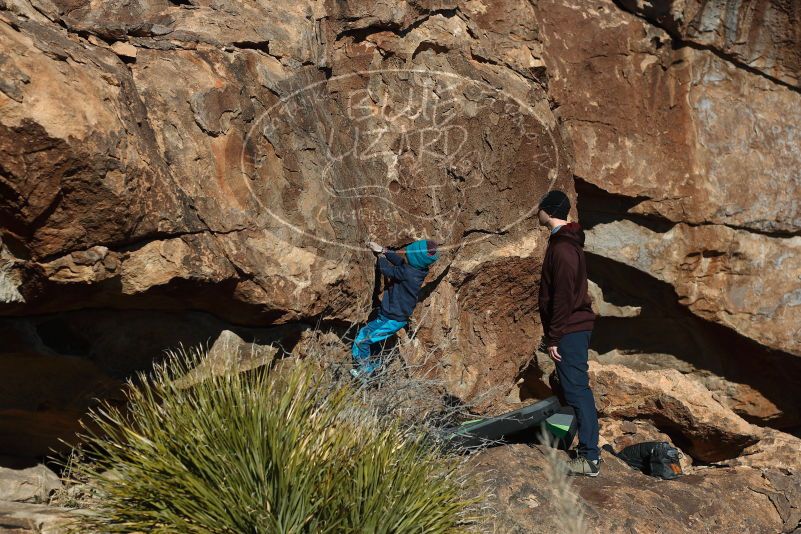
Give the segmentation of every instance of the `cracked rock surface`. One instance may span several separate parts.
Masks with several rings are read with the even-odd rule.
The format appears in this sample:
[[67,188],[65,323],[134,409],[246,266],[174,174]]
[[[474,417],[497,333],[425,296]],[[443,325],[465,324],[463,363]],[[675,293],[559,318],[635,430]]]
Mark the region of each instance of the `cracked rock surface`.
[[[7,385],[0,393],[0,455],[39,458],[76,431],[78,418],[101,397],[117,402],[122,381],[160,357],[165,349],[233,339],[290,352],[314,328],[346,336],[367,318],[377,292],[374,258],[362,246],[370,238],[393,248],[427,236],[442,242],[442,259],[430,272],[402,354],[407,363],[442,380],[445,393],[489,415],[547,395],[548,362],[533,353],[541,334],[535,298],[547,235],[532,210],[545,190],[565,189],[587,234],[588,268],[599,318],[593,337],[593,382],[604,417],[604,438],[617,445],[653,438],[669,439],[688,454],[686,492],[654,483],[634,495],[623,490],[642,481],[612,465],[604,493],[582,483],[580,493],[603,531],[646,531],[659,522],[678,532],[689,525],[708,532],[790,532],[798,526],[798,430],[801,426],[801,146],[798,127],[801,122],[801,8],[793,1],[654,0],[284,1],[146,0],[0,0],[0,362]],[[545,495],[519,481],[541,462],[536,450],[517,446],[485,452],[481,459],[501,472],[497,496],[509,531],[531,532]],[[634,516],[637,505],[651,511],[656,524]],[[697,504],[703,494],[715,496],[716,505]],[[675,497],[669,510],[652,502]]]

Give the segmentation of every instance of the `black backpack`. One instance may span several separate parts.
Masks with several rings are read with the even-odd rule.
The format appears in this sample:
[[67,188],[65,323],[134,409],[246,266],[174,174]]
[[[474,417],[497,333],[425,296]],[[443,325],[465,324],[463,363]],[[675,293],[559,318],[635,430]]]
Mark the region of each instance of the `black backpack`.
[[654,441],[640,443],[629,446],[616,453],[608,445],[604,448],[612,453],[630,466],[641,471],[646,474],[667,480],[675,479],[682,475],[682,471],[679,461],[682,456],[678,450],[667,442],[658,442]]

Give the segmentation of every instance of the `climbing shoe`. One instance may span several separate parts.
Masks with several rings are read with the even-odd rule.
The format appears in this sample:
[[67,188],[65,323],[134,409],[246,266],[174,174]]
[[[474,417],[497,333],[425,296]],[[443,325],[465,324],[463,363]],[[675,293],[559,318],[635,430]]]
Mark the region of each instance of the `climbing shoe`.
[[600,469],[599,460],[589,460],[580,455],[570,460],[566,464],[569,474],[574,475],[588,476],[593,477],[598,476]]

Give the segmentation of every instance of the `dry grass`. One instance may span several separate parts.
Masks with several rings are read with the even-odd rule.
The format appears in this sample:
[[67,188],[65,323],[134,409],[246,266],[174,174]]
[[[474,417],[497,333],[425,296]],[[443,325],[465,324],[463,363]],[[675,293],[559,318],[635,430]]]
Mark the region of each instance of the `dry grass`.
[[583,534],[587,532],[585,516],[579,497],[573,490],[571,476],[564,461],[564,453],[559,451],[556,447],[556,441],[543,427],[540,433],[540,442],[545,444],[544,453],[546,461],[545,472],[547,485],[552,495],[552,502],[555,508],[562,534]]
[[[391,418],[433,432],[475,418],[475,407],[483,404],[502,390],[500,384],[467,401],[457,398],[449,394],[439,366],[439,361],[443,347],[429,346],[422,350],[415,342],[416,329],[407,330],[408,334],[381,344],[381,357],[384,364],[365,381],[354,381],[349,373],[352,366],[351,343],[357,332],[355,325],[343,333],[334,334],[316,330],[310,332],[293,355],[319,366],[320,372],[324,374],[334,387],[347,385],[354,387],[364,406],[369,407],[377,417]],[[405,356],[415,353],[414,364]]]

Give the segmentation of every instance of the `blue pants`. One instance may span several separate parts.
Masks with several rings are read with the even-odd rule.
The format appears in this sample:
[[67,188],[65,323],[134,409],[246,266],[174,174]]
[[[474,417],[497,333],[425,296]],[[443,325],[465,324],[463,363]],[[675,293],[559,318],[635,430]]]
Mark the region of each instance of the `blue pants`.
[[396,321],[379,315],[377,318],[370,322],[360,329],[352,345],[352,353],[355,365],[361,368],[361,371],[370,374],[382,365],[381,357],[371,360],[371,350],[375,344],[390,337],[406,325],[406,321]]
[[556,370],[563,392],[565,400],[575,411],[577,420],[579,441],[578,453],[589,460],[599,460],[598,440],[599,432],[599,426],[596,408],[592,392],[589,386],[588,365],[588,350],[591,331],[582,331],[567,334],[562,337],[558,345],[558,350],[563,361],[556,363]]

